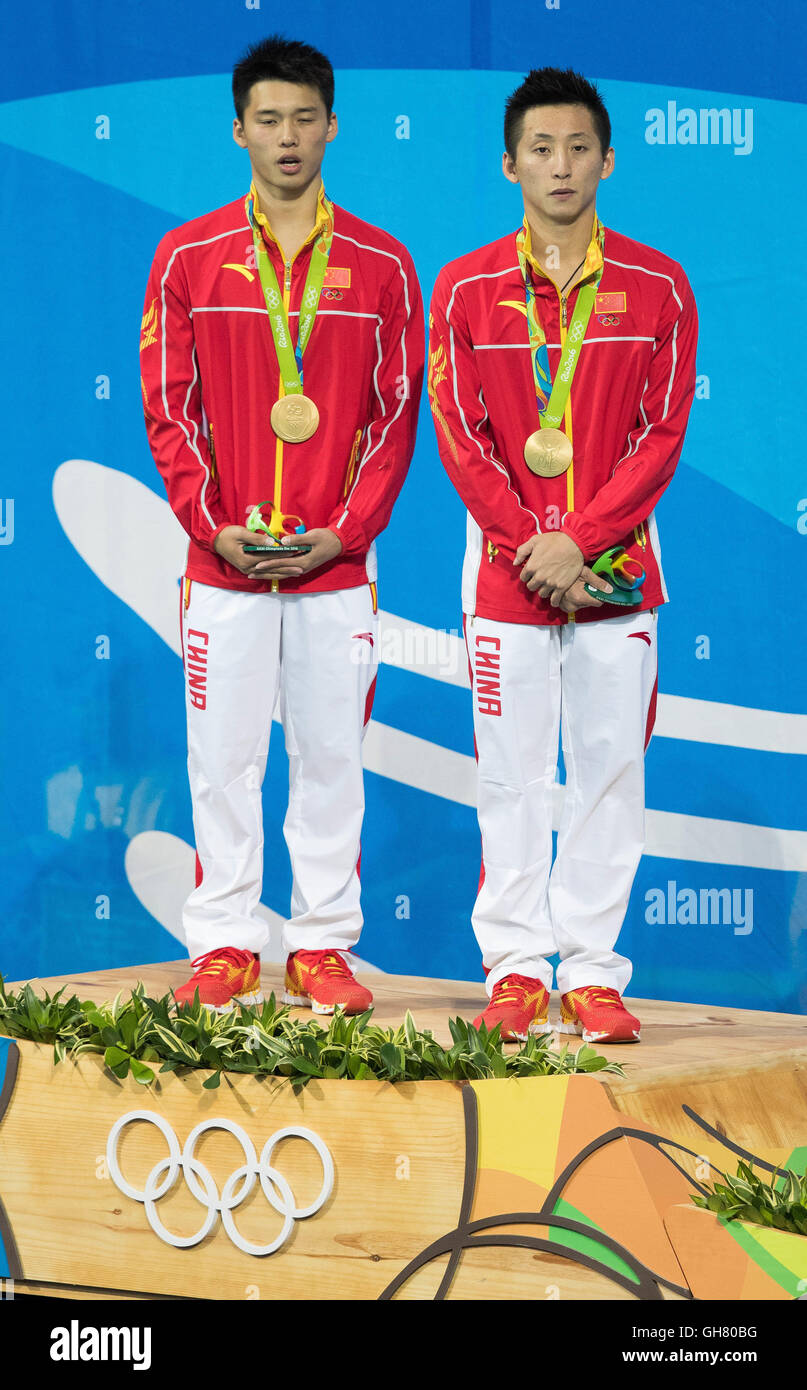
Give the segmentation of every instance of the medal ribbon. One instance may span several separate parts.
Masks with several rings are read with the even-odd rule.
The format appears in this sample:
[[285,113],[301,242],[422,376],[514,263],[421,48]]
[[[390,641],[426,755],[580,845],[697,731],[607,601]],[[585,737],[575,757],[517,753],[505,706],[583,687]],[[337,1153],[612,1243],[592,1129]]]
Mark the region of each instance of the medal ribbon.
[[246,201],[247,214],[252,228],[257,267],[266,305],[284,391],[287,395],[303,393],[303,353],[312,332],[329,259],[333,234],[332,204],[325,200],[329,221],[314,242],[300,308],[297,345],[293,348],[288,319],[276,274],[261,234],[253,216],[253,202],[250,195]]
[[[522,227],[517,234],[516,245],[525,291],[531,362],[541,427],[558,428],[563,419],[587,326],[594,307],[597,288],[603,273],[604,263],[595,273],[594,282],[580,286],[573,315],[567,331],[556,378],[552,385],[545,337],[537,311],[535,291],[526,256],[526,228]],[[604,228],[597,218],[595,234],[602,254],[604,239]]]

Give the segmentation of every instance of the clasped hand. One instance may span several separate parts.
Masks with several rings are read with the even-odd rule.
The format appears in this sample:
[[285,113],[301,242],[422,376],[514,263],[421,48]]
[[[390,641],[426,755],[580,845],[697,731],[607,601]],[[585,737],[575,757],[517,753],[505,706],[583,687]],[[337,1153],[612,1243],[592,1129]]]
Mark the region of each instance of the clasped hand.
[[[519,546],[512,564],[521,566],[520,577],[530,591],[535,592],[555,606],[568,613],[572,613],[582,606],[599,606],[612,591],[612,586],[597,576],[585,565],[583,553],[571,537],[561,531],[534,535]],[[587,582],[603,593],[603,600],[596,599],[587,593],[584,586]]]
[[342,550],[342,544],[338,536],[329,528],[316,528],[299,535],[291,535],[285,538],[287,544],[309,544],[313,547],[308,554],[283,556],[281,550],[271,556],[248,554],[243,549],[244,545],[262,544],[267,537],[238,526],[227,526],[219,533],[215,542],[215,551],[248,578],[264,582],[302,576],[339,555]]

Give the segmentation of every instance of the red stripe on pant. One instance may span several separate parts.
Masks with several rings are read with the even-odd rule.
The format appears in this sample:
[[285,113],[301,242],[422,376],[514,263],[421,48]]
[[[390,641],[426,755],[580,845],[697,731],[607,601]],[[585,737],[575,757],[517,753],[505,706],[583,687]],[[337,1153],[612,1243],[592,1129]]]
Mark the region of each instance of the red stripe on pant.
[[377,680],[377,676],[374,676],[366,697],[364,717],[364,726],[365,730],[370,720],[373,706]]
[[648,709],[644,746],[646,752],[651,740],[656,718],[658,686],[658,675],[656,677]]
[[[469,678],[473,700],[474,680],[474,674],[470,654],[468,650],[467,631],[467,615],[463,614],[463,632],[466,644],[466,654],[468,661]],[[480,848],[480,874],[477,892],[478,894],[485,881],[485,869],[483,848]],[[476,737],[474,731],[474,753],[475,759],[478,765],[478,749]],[[480,833],[480,847],[482,844]]]
[[[365,704],[364,723],[364,728],[366,728],[370,721],[374,700],[376,690],[377,676],[374,676],[373,680],[368,690]],[[360,879],[361,873],[361,842],[360,845],[356,868],[357,874]]]
[[179,622],[183,673],[185,669],[184,628],[184,601],[185,579],[181,578],[179,584]]

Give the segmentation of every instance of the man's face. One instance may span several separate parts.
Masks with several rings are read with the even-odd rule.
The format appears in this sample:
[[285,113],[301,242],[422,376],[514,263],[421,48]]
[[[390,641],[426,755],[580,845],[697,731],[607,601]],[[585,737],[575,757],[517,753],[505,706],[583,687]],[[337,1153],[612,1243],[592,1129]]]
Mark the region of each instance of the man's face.
[[591,113],[584,105],[543,105],[530,108],[525,114],[514,161],[505,152],[502,170],[508,180],[521,185],[525,202],[550,220],[561,223],[571,223],[594,203],[600,180],[610,176],[614,166],[614,152],[612,148],[603,156]]
[[336,115],[328,118],[323,100],[316,88],[281,81],[265,80],[252,85],[242,123],[236,118],[233,125],[233,135],[237,144],[248,150],[254,173],[279,197],[297,195],[318,177],[326,146],[337,134]]

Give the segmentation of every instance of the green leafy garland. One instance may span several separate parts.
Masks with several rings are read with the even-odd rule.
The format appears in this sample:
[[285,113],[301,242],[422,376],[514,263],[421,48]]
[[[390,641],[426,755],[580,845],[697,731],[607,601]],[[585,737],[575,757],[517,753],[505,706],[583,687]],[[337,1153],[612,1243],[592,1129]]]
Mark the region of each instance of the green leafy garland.
[[221,1015],[197,1001],[178,1006],[170,993],[157,1000],[146,997],[143,984],[138,984],[128,999],[101,1005],[62,993],[38,997],[29,984],[17,993],[7,993],[0,975],[0,1034],[53,1045],[56,1062],[90,1052],[103,1054],[105,1064],[119,1079],[129,1075],[144,1086],[154,1081],[156,1062],[161,1073],[187,1068],[205,1068],[213,1073],[203,1084],[210,1090],[220,1085],[222,1071],[278,1076],[300,1087],[312,1078],[374,1079],[391,1082],[436,1079],[450,1081],[605,1072],[623,1075],[623,1069],[585,1045],[575,1053],[565,1045],[558,1051],[551,1050],[548,1037],[531,1037],[519,1050],[505,1053],[498,1024],[490,1033],[459,1018],[448,1020],[453,1044],[446,1050],[429,1031],[419,1031],[409,1011],[399,1028],[382,1028],[372,1023],[372,1010],[353,1017],[336,1011],[326,1030],[314,1021],[293,1017],[287,1007],[277,1007],[274,995],[258,1011],[240,1005]]
[[731,1220],[741,1220],[796,1234],[807,1235],[807,1174],[801,1175],[789,1170],[778,1170],[771,1183],[759,1176],[747,1162],[739,1161],[736,1178],[726,1174],[724,1183],[714,1182],[712,1190],[703,1195],[691,1194],[693,1203],[702,1208]]

